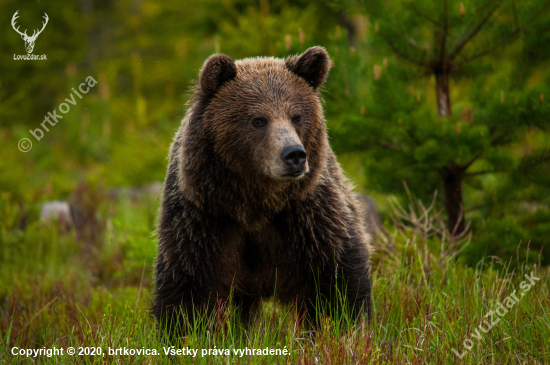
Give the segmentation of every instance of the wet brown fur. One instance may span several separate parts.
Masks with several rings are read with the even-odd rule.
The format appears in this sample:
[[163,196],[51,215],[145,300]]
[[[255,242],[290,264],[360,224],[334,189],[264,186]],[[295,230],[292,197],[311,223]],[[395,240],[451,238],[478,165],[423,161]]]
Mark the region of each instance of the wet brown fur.
[[[287,59],[261,58],[246,59],[235,62],[225,55],[214,55],[205,62],[188,112],[172,144],[158,228],[159,242],[155,271],[156,285],[153,312],[161,325],[176,331],[166,322],[183,319],[183,313],[215,307],[217,300],[226,301],[232,291],[234,300],[246,319],[262,299],[273,296],[284,303],[296,303],[301,311],[312,313],[317,298],[322,295],[329,301],[336,301],[334,285],[347,294],[349,308],[355,313],[370,310],[371,290],[369,257],[370,243],[352,187],[344,175],[329,146],[319,91],[327,76],[330,60],[322,48],[315,46],[302,55]],[[259,115],[286,123],[297,112],[303,116],[301,123],[292,126],[306,151],[309,171],[303,178],[290,182],[277,180],[269,176],[267,163],[275,152],[266,147],[266,135],[251,127],[250,120]]]

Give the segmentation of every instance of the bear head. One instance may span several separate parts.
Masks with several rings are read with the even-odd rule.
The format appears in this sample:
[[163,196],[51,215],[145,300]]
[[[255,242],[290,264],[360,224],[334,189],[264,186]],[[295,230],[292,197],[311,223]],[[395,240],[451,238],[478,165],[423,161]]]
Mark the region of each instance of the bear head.
[[[231,199],[231,195],[241,195],[240,199],[252,204],[256,203],[266,208],[280,209],[289,198],[302,196],[315,186],[326,163],[329,147],[319,91],[326,79],[330,66],[330,58],[322,47],[314,47],[307,50],[301,55],[291,57],[285,60],[273,58],[250,58],[234,62],[230,57],[220,54],[212,55],[203,65],[195,90],[184,136],[181,174],[185,188],[200,203],[213,199]],[[213,197],[218,186],[225,191],[224,196]],[[232,204],[238,204],[240,198],[234,197]]]

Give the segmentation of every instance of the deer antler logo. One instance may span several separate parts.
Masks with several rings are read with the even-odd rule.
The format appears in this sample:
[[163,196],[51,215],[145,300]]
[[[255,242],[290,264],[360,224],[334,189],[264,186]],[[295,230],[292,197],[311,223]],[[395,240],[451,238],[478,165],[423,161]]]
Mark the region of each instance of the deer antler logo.
[[23,32],[19,32],[19,27],[16,28],[16,20],[18,17],[18,10],[17,12],[13,15],[11,23],[14,30],[19,34],[20,34],[25,43],[25,47],[28,54],[32,53],[35,43],[37,36],[43,31],[47,24],[49,19],[46,12],[44,16],[45,20],[43,23],[42,29],[38,31],[35,29],[31,37],[26,34],[27,30]]

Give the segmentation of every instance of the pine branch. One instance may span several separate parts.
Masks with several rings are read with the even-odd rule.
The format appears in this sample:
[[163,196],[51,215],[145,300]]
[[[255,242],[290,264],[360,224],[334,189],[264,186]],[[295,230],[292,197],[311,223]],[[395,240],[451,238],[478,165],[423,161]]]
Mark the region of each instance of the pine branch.
[[432,18],[420,10],[414,3],[410,2],[409,1],[408,6],[419,15],[430,22],[439,27],[441,27],[443,24],[440,22]]
[[493,14],[498,8],[500,6],[496,6],[495,8],[490,11],[475,28],[459,43],[455,49],[448,58],[452,61],[462,50],[467,43],[477,35]]
[[465,164],[461,166],[460,165],[460,169],[462,169],[462,171],[466,171],[474,162],[480,158],[482,154],[481,153],[475,156],[469,161]]
[[338,16],[341,24],[347,29],[348,35],[348,43],[351,48],[355,45],[354,40],[357,30],[355,25],[345,12],[346,11],[342,10],[338,12]]
[[502,0],[490,0],[488,1],[482,5],[474,9],[474,12],[478,12],[483,11],[488,8],[490,8],[493,4],[498,2],[502,2]]
[[470,173],[466,173],[465,176],[472,177],[470,176],[484,175],[482,174],[493,173],[503,172],[506,170],[499,169],[495,169],[497,170],[483,170]]
[[404,60],[414,64],[425,68],[429,68],[429,64],[419,61],[408,56],[406,53],[402,51],[386,37],[384,35],[380,35],[385,41],[388,45],[395,53],[397,55]]
[[421,144],[412,132],[408,129],[406,129],[406,131],[409,136],[413,141],[414,143],[415,141],[416,145],[420,146]]
[[413,38],[405,34],[401,34],[407,41],[409,44],[419,50],[419,51],[426,52],[426,48],[424,48],[417,43]]
[[522,158],[521,162],[516,171],[527,171],[531,170],[538,165],[550,162],[550,148],[548,149],[542,149],[536,150],[530,154]]
[[476,59],[487,55],[501,47],[506,45],[509,43],[520,34],[520,29],[518,28],[513,31],[504,37],[493,45],[484,50],[473,55],[462,59],[454,63],[456,65],[461,65]]
[[527,21],[527,24],[531,24],[532,23],[542,15],[547,13],[545,12],[550,9],[550,1],[546,2],[539,11],[538,10],[532,18]]

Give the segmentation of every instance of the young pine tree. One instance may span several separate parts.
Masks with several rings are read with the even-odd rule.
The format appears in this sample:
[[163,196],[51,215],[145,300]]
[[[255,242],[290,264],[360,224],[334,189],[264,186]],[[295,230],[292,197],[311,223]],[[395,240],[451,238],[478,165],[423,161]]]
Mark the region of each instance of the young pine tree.
[[[330,114],[337,117],[332,124],[333,145],[339,152],[365,152],[370,188],[395,193],[403,192],[403,180],[420,197],[429,198],[437,188],[441,193],[448,220],[448,229],[458,235],[466,229],[464,211],[477,210],[490,215],[490,207],[501,203],[492,201],[490,205],[486,186],[495,180],[507,183],[499,185],[502,197],[502,189],[509,189],[508,197],[515,196],[516,204],[522,200],[520,191],[536,191],[537,199],[548,198],[550,190],[527,171],[545,171],[549,174],[549,148],[550,108],[548,104],[550,79],[548,71],[550,37],[550,2],[542,0],[521,1],[521,6],[513,0],[480,2],[473,0],[406,0],[400,1],[370,0],[363,3],[368,19],[365,51],[344,48],[342,40],[337,40],[332,53],[335,60],[334,81],[329,87],[333,101],[327,104]],[[539,142],[527,147],[530,136]],[[468,200],[463,198],[466,183]],[[522,177],[510,178],[522,171]]]

